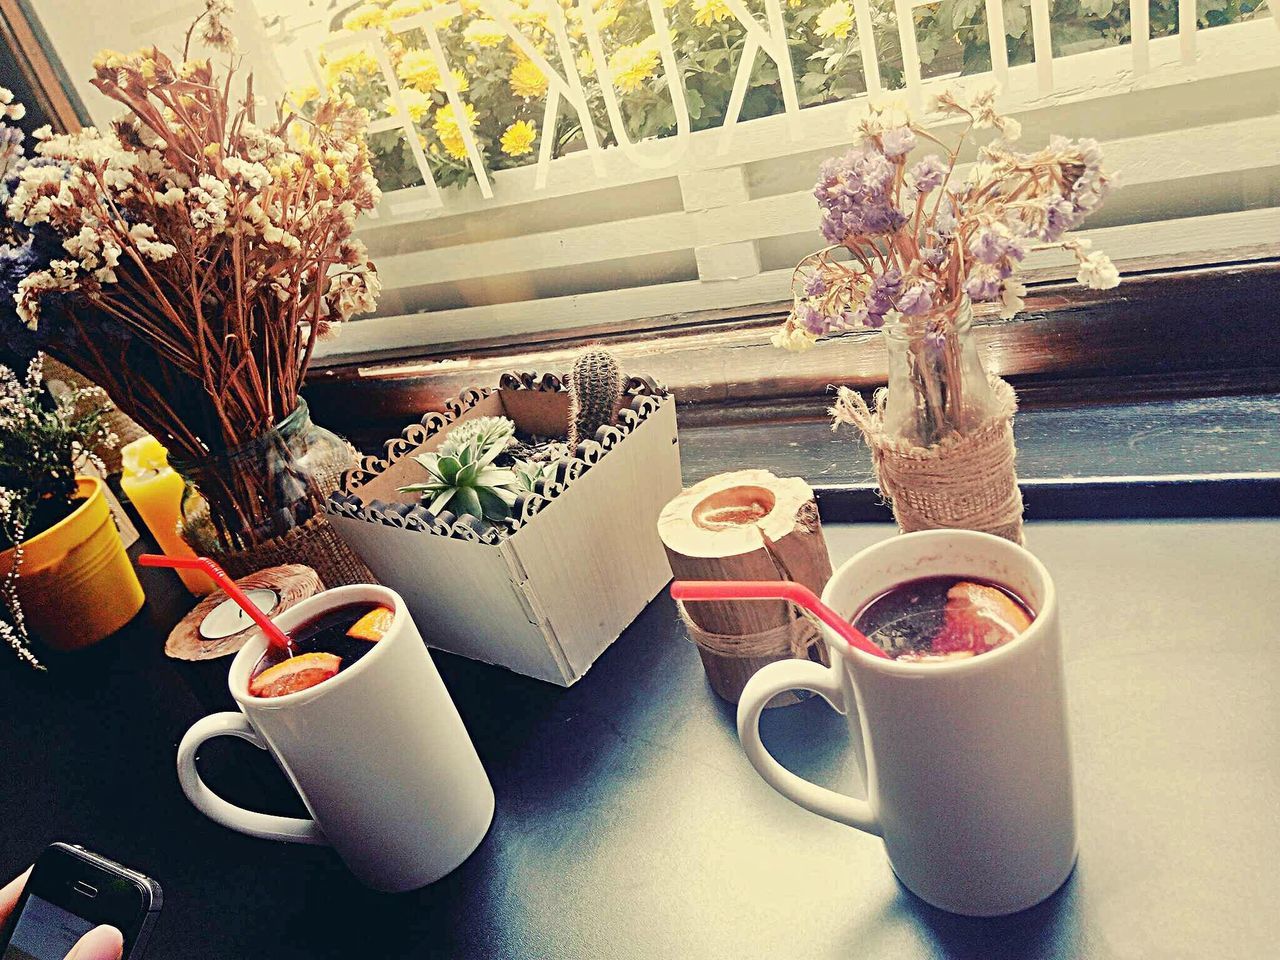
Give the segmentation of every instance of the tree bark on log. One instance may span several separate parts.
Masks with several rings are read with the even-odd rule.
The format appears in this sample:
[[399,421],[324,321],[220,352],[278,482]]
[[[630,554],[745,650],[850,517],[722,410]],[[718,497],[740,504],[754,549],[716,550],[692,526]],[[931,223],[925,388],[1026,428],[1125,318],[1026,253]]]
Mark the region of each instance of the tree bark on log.
[[[832,570],[812,490],[801,478],[779,478],[766,470],[745,470],[713,476],[685,490],[665,507],[657,524],[675,578],[685,580],[793,580],[820,594]],[[711,601],[691,603],[680,610],[699,652],[712,689],[725,700],[736,704],[749,677],[769,662],[801,655],[826,664],[827,652],[819,630],[787,601]],[[797,703],[808,695],[788,691],[772,699],[769,707]]]

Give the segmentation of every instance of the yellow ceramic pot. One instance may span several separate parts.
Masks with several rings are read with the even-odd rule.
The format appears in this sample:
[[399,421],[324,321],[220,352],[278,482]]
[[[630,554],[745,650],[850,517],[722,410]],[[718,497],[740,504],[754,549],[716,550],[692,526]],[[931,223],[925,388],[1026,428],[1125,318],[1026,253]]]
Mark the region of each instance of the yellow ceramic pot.
[[[74,512],[45,531],[25,541],[17,585],[18,595],[30,633],[50,648],[65,651],[89,646],[122,628],[139,610],[146,599],[108,508],[102,481],[96,478],[79,477],[77,499],[84,501]],[[8,574],[14,561],[13,549],[0,553],[0,578]]]

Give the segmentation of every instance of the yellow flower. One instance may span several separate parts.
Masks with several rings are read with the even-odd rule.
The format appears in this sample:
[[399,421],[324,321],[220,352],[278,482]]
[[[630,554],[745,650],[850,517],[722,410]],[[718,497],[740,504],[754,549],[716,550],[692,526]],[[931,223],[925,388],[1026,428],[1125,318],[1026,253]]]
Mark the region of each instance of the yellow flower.
[[695,23],[702,26],[709,26],[715,23],[731,18],[733,15],[724,0],[691,0]]
[[[459,68],[453,68],[450,72],[453,79],[456,85],[458,92],[468,92],[470,85],[469,77]],[[444,93],[444,87],[442,83],[435,88]]]
[[496,21],[489,19],[477,19],[468,24],[463,33],[463,38],[466,42],[485,47],[499,45],[506,37],[506,33]]
[[589,75],[595,72],[594,62],[589,50],[583,50],[578,56],[576,60],[576,67],[580,75]]
[[525,99],[540,97],[546,93],[548,86],[548,80],[539,67],[530,60],[521,58],[512,69],[509,78],[510,87],[513,93]]
[[[456,112],[452,104],[445,104],[436,111],[433,125],[434,131],[447,152],[456,159],[465,159],[467,155],[465,143],[456,118]],[[464,108],[469,127],[475,127],[477,122],[475,108],[469,103],[465,103]]]
[[511,124],[502,135],[500,141],[503,152],[509,156],[516,157],[530,153],[537,134],[536,126],[530,121],[521,120]]
[[429,9],[431,5],[429,0],[395,0],[385,9],[388,16],[391,20],[403,18]]
[[[434,106],[434,102],[427,94],[413,88],[405,88],[400,91],[411,121],[417,122],[430,113]],[[393,98],[388,98],[385,102],[387,116],[396,116],[398,112]]]
[[650,36],[647,40],[634,44],[622,46],[609,58],[609,66],[615,86],[622,92],[629,92],[642,88],[644,81],[654,76],[659,60],[659,55],[654,37]]
[[406,53],[397,66],[397,75],[407,86],[424,93],[437,89],[441,79],[440,72],[432,52],[427,49],[416,49]]
[[373,3],[366,3],[353,10],[343,18],[342,27],[349,31],[355,31],[383,26],[390,20],[386,11],[378,5]]
[[854,13],[850,3],[845,0],[835,0],[818,15],[815,26],[815,31],[819,36],[837,39],[845,39],[851,31],[854,21]]
[[326,84],[331,87],[339,84],[344,76],[360,77],[376,74],[379,68],[377,61],[370,53],[364,50],[356,50],[327,61],[321,60],[324,66]]
[[315,85],[309,84],[294,90],[289,93],[288,98],[291,104],[298,107],[302,107],[311,102],[318,99],[321,94]]

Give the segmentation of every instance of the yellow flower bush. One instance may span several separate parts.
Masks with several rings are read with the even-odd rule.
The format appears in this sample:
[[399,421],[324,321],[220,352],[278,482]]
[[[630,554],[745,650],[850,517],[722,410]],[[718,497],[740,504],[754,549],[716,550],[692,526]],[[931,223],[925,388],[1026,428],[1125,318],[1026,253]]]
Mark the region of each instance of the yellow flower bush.
[[[451,104],[446,104],[437,110],[434,118],[433,129],[447,153],[455,159],[465,159],[467,156],[465,143],[462,132],[457,121],[456,111]],[[469,127],[475,128],[477,120],[477,111],[471,103],[465,103],[464,107]]]
[[520,59],[512,69],[509,78],[511,91],[518,96],[527,99],[544,96],[548,87],[548,80],[539,67],[531,61],[526,59]]
[[342,21],[342,25],[345,30],[354,31],[384,26],[390,19],[386,10],[377,3],[366,3],[347,14]]
[[509,156],[518,157],[531,153],[537,134],[536,126],[530,121],[521,120],[513,123],[505,130],[500,140],[502,151]]
[[693,17],[694,23],[700,26],[709,26],[730,19],[733,15],[725,0],[692,0]]
[[850,3],[845,0],[835,0],[819,14],[814,31],[820,36],[842,40],[848,37],[854,23],[854,12]]
[[[406,88],[401,90],[401,95],[410,119],[417,122],[432,112],[434,108],[434,102],[428,94],[413,88]],[[397,109],[393,98],[389,98],[385,104],[385,112],[391,116],[397,115]]]
[[507,37],[506,31],[495,21],[490,19],[480,19],[470,22],[463,32],[463,39],[467,42],[482,47],[490,47],[500,45]]
[[609,66],[616,88],[624,93],[639,90],[644,83],[655,75],[659,62],[659,51],[655,37],[652,36],[645,41],[620,47],[609,60]]
[[397,75],[404,84],[424,93],[429,93],[438,88],[441,77],[439,68],[430,49],[408,50],[397,65]]
[[[666,77],[648,0],[591,0],[587,14],[602,36],[604,65],[589,50],[579,0],[513,0],[509,21],[525,42],[519,43],[474,0],[460,0],[461,14],[435,24],[444,60],[433,55],[423,28],[391,30],[407,17],[439,7],[448,0],[368,0],[345,15],[340,33],[378,31],[405,100],[408,126],[369,136],[377,177],[385,190],[422,184],[410,137],[421,137],[431,177],[442,186],[464,185],[475,177],[441,82],[446,69],[465,98],[468,118],[487,171],[533,163],[537,137],[550,140],[552,157],[580,148],[590,127],[606,148],[618,139],[605,106],[601,77],[607,64],[627,137],[634,141],[674,134],[677,124],[667,84],[681,81],[694,131],[722,125],[748,34],[724,0],[661,0],[679,77]],[[865,90],[855,13],[850,0],[786,0],[782,7],[800,105],[804,107],[858,96]],[[988,68],[982,4],[967,3],[916,8],[915,23],[923,66],[963,73]],[[389,115],[394,100],[371,49],[339,49],[320,58],[327,91],[348,94],[375,119]],[[555,70],[567,78],[576,68],[591,116],[582,117],[562,102],[553,128],[541,129],[550,77],[524,52],[526,43],[541,51]],[[760,53],[756,59],[739,117],[746,121],[784,110],[777,65]],[[890,90],[901,87],[902,73],[893,0],[870,0],[876,45],[885,52],[880,65],[881,82]],[[1011,35],[1008,42],[1012,64],[1031,62],[1030,39]],[[557,49],[555,26],[562,16],[569,43],[568,58]],[[1156,14],[1172,0],[1158,0],[1153,6],[1153,35],[1167,35]],[[317,93],[298,91],[293,102],[316,101]],[[1095,16],[1088,23],[1110,24]]]

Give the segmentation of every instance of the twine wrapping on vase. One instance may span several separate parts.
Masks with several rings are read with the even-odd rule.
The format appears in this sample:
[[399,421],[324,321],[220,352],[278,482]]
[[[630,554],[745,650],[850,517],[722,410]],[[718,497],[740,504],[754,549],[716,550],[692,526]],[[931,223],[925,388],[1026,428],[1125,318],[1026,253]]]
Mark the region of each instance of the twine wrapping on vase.
[[326,516],[316,515],[282,535],[241,551],[230,552],[212,551],[212,558],[231,576],[237,578],[274,566],[299,563],[312,567],[327,587],[378,582],[366,565],[343,540]]
[[988,378],[997,402],[997,413],[969,433],[948,435],[931,447],[920,447],[884,432],[883,415],[887,390],[876,391],[873,411],[856,391],[842,386],[830,411],[836,426],[842,423],[857,426],[870,450],[881,493],[891,502],[895,519],[903,532],[940,528],[970,529],[994,534],[1019,544],[1023,542],[1023,505],[1015,470],[1016,450],[1012,425],[1018,402],[1011,386],[995,375]]
[[[326,515],[319,513],[276,537],[237,551],[225,551],[219,546],[207,506],[204,502],[193,517],[188,515],[179,532],[197,553],[212,558],[233,578],[243,577],[271,567],[292,564],[304,564],[314,569],[327,588],[355,584],[378,583],[371,570],[338,533]],[[322,501],[340,485],[343,473],[356,459],[355,449],[346,444],[351,456],[350,462],[324,463],[311,474]]]

